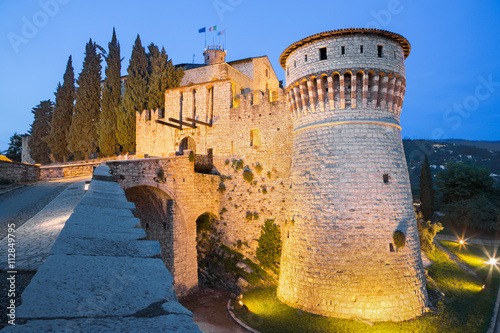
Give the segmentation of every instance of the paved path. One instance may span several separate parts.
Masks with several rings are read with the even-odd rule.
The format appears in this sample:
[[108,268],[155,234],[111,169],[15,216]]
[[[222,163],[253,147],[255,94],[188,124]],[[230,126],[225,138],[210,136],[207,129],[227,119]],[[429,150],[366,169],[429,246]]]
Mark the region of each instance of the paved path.
[[[490,240],[485,240],[473,238],[470,238],[465,240],[466,243],[473,244],[489,246],[500,246],[500,240],[494,240],[496,241]],[[436,240],[441,240],[448,241],[457,242],[459,241],[457,237],[453,236],[440,235],[436,235],[434,238]]]
[[[16,258],[15,265],[16,270],[37,270],[43,262],[47,259],[50,249],[57,238],[66,221],[72,213],[74,208],[84,195],[84,179],[90,179],[90,177],[74,179],[80,180],[68,186],[65,190],[34,216],[26,222],[19,226],[19,222],[11,221],[16,224],[15,239]],[[25,191],[21,194],[24,199],[24,194],[30,193],[24,201],[29,202],[40,200],[40,196],[54,185],[45,186],[35,186],[34,191]],[[0,269],[8,270],[7,263],[7,236],[0,241]],[[6,204],[16,202],[15,207],[9,207],[7,216],[13,216],[17,215],[15,209],[22,209],[25,205],[17,195],[3,202],[4,208]],[[67,184],[67,178],[64,183]]]

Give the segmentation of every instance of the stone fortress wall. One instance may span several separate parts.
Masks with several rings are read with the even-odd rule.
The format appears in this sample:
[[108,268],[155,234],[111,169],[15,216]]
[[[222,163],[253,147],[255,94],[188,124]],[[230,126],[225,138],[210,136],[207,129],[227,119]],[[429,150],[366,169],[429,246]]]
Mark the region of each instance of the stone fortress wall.
[[[253,260],[261,227],[266,219],[274,219],[281,229],[284,246],[278,295],[285,303],[317,314],[345,318],[357,317],[372,320],[406,320],[422,314],[425,309],[427,298],[409,182],[403,150],[399,121],[405,90],[404,60],[410,52],[410,45],[402,36],[381,30],[348,29],[324,33],[305,38],[286,49],[281,58],[282,67],[287,71],[287,87],[282,90],[266,56],[230,62],[215,62],[187,70],[180,87],[166,90],[165,110],[147,110],[137,114],[137,153],[153,156],[173,156],[192,151],[213,156],[213,163],[220,176],[211,176],[211,190],[203,195],[209,195],[212,203],[208,205],[194,203],[197,213],[183,212],[185,224],[195,225],[197,216],[205,211],[217,215],[226,245],[244,244],[240,250]],[[406,234],[406,247],[395,250],[392,234],[396,229]],[[170,119],[191,123],[197,128],[176,128],[162,124]],[[243,170],[237,167],[239,160],[255,177],[248,183],[243,177]],[[195,256],[190,255],[191,266],[196,267]],[[203,202],[206,198],[191,197],[190,200]],[[152,232],[150,238],[160,237],[161,232]],[[190,122],[189,117],[206,124]],[[212,182],[219,183],[216,191]]]

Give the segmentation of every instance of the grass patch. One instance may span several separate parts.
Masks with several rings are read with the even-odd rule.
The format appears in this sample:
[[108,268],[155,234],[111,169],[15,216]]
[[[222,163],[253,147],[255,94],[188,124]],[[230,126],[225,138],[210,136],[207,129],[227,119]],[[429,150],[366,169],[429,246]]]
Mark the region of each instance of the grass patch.
[[497,270],[490,273],[490,286],[482,290],[483,278],[488,277],[488,270],[482,269],[485,265],[484,261],[488,259],[480,246],[470,246],[460,249],[455,249],[453,244],[445,244],[465,262],[478,269],[479,279],[464,271],[444,252],[437,249],[428,254],[429,258],[435,263],[427,270],[438,286],[446,295],[445,299],[438,304],[438,311],[429,313],[414,320],[397,323],[390,322],[376,323],[371,327],[359,321],[329,318],[299,311],[279,302],[276,296],[276,287],[257,288],[244,293],[243,302],[248,308],[250,312],[235,311],[240,318],[250,326],[263,333],[284,332],[408,332],[458,332],[462,333],[485,332],[489,325],[495,301],[500,275]]

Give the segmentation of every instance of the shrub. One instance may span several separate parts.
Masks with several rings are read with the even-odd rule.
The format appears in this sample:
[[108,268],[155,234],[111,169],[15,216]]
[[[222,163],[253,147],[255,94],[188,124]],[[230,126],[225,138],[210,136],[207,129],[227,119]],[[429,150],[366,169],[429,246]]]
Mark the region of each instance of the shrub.
[[255,169],[257,173],[260,173],[263,169],[263,167],[259,164],[261,163],[256,163],[255,165]]
[[421,249],[427,252],[433,252],[434,248],[433,240],[436,234],[442,230],[443,230],[443,226],[439,222],[435,223],[431,223],[431,221],[427,221],[423,218],[423,214],[420,212],[417,216],[417,226],[419,234],[420,243]]
[[267,176],[270,180],[272,176],[272,175],[271,171],[269,171],[267,172]]
[[230,161],[231,160],[227,159],[225,161],[225,165],[229,165]]
[[265,194],[267,194],[267,190],[266,187],[263,187],[262,189],[262,193]]
[[252,213],[247,211],[246,214],[246,220],[248,221],[252,221],[253,217],[253,214]]
[[220,193],[224,193],[226,189],[226,187],[224,183],[222,182],[220,182],[219,185],[218,190]]
[[405,235],[402,231],[398,230],[396,230],[393,234],[393,238],[394,244],[398,249],[401,248],[403,248],[405,245],[406,239]]
[[237,240],[237,249],[240,250],[242,246],[242,241],[241,240]]
[[237,160],[233,160],[233,165],[236,171],[241,170],[239,169],[243,169],[244,165],[244,161],[241,159]]
[[243,177],[246,182],[251,183],[253,182],[254,176],[251,170],[247,167],[246,166],[243,172]]
[[194,162],[195,160],[195,155],[193,151],[191,151],[189,155],[189,162]]
[[254,212],[253,215],[253,219],[255,220],[259,219],[259,214],[256,212]]
[[156,182],[160,182],[164,183],[166,182],[166,178],[165,177],[163,168],[159,167],[161,168],[157,171],[157,176],[155,180]]
[[261,232],[260,236],[258,240],[258,246],[256,252],[256,256],[260,263],[262,267],[271,269],[277,273],[279,269],[279,265],[281,254],[282,244],[280,231],[279,226],[274,223],[274,220],[267,219],[261,228]]

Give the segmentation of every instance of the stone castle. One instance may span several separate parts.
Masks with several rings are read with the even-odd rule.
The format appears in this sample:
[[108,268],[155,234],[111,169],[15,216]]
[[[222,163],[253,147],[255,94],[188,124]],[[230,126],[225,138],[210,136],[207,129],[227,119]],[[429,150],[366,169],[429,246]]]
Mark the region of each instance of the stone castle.
[[[278,296],[286,304],[316,314],[341,318],[363,318],[376,321],[410,319],[422,314],[427,306],[427,294],[407,168],[404,155],[399,120],[405,92],[405,60],[410,52],[410,43],[397,33],[374,29],[342,29],[312,35],[289,46],[280,56],[280,64],[286,72],[286,87],[282,89],[267,56],[225,62],[226,51],[219,47],[207,47],[204,53],[205,64],[185,66],[185,75],[179,87],[166,90],[165,110],[146,110],[136,114],[136,153],[159,157],[191,155],[198,159],[208,158],[218,176],[200,174],[193,180],[193,192],[199,197],[177,196],[196,205],[213,196],[212,213],[217,217],[226,245],[244,244],[242,251],[253,259],[262,224],[272,218],[280,227],[283,241]],[[396,231],[405,235],[405,246],[397,248],[393,237]],[[218,191],[200,192],[196,186],[214,182]],[[196,217],[199,213],[185,212],[173,202],[175,214]],[[244,179],[239,163],[251,173],[254,179]],[[168,181],[177,186],[188,179],[178,176]],[[186,284],[187,289],[198,282],[194,280]]]

